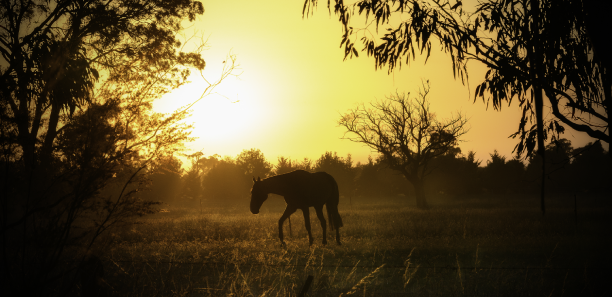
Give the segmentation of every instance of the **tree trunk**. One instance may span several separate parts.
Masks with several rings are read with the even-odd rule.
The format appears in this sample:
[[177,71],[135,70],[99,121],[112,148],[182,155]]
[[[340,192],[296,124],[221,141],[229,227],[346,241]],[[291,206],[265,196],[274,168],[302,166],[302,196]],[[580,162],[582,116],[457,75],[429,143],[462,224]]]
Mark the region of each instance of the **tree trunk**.
[[545,191],[546,169],[545,147],[544,140],[543,107],[543,96],[540,81],[542,77],[540,70],[543,59],[540,52],[539,37],[539,20],[540,16],[539,1],[531,0],[531,8],[533,25],[531,29],[533,33],[532,42],[532,50],[530,62],[530,68],[532,83],[532,90],[534,93],[534,100],[536,112],[537,147],[540,156],[542,161],[541,174],[541,180],[540,199],[541,211],[544,216],[545,212]]
[[61,105],[58,103],[54,103],[52,106],[48,123],[47,132],[43,144],[41,152],[41,165],[46,166],[49,164],[53,150],[53,143],[57,135],[57,128],[59,120],[59,116],[61,109]]
[[417,208],[422,209],[429,209],[429,206],[427,202],[425,193],[424,188],[424,184],[422,180],[419,180],[411,183],[413,184],[415,191]]

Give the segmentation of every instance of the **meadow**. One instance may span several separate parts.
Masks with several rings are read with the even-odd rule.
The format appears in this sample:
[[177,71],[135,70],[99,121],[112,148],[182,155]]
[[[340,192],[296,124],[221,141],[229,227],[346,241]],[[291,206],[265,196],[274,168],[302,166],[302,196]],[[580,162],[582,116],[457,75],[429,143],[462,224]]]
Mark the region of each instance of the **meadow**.
[[341,231],[343,245],[337,246],[328,233],[329,245],[321,245],[322,231],[312,209],[311,216],[314,244],[310,248],[300,210],[291,217],[291,236],[287,221],[284,226],[287,248],[280,247],[277,232],[277,222],[285,206],[281,197],[271,197],[265,202],[259,215],[252,215],[248,210],[248,200],[237,204],[206,203],[200,208],[169,208],[160,213],[136,219],[124,227],[110,232],[103,238],[101,247],[97,252],[104,263],[105,279],[114,296],[298,296],[308,276],[315,277],[306,296],[604,296],[612,296],[612,229],[610,208],[604,204],[606,198],[580,198],[576,214],[572,197],[549,201],[546,216],[541,215],[537,198],[495,198],[473,201],[456,201],[432,200],[432,210],[417,210],[413,202],[404,197],[370,199],[341,197],[340,212],[345,223]]

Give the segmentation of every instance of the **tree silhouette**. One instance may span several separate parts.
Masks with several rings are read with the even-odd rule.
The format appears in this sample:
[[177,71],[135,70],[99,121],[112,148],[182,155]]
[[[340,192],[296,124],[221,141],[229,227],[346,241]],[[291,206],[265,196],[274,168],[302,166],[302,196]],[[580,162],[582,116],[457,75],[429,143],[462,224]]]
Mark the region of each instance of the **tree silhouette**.
[[151,184],[149,187],[147,195],[150,200],[162,202],[173,205],[177,203],[177,199],[181,189],[181,178],[183,173],[182,162],[177,158],[173,156],[164,156],[166,157],[161,157],[159,163],[151,168],[150,180]]
[[287,173],[293,171],[297,169],[297,161],[294,161],[288,158],[284,157],[280,156],[282,157],[278,157],[278,162],[274,167],[274,174],[278,175],[281,174]]
[[338,184],[339,191],[341,196],[353,195],[354,187],[355,170],[354,170],[352,158],[350,154],[345,158],[339,157],[337,152],[331,152],[327,151],[320,158],[315,161],[314,167],[314,171],[319,172],[325,172],[333,176]]
[[[74,288],[69,272],[93,246],[100,234],[130,217],[155,212],[154,203],[146,200],[140,191],[147,187],[149,174],[163,163],[165,157],[183,149],[184,142],[192,139],[189,135],[191,126],[183,123],[193,103],[169,114],[155,113],[152,109],[152,101],[184,84],[192,71],[203,71],[205,63],[200,54],[203,44],[191,52],[184,52],[177,36],[185,19],[192,20],[204,11],[201,3],[187,0],[169,1],[5,1],[0,4],[0,136],[2,142],[1,204],[2,238],[1,273],[8,280],[6,292],[18,291],[20,295],[65,295]],[[224,78],[233,73],[235,59],[231,57],[219,79],[203,87],[203,98]]]
[[[603,11],[609,11],[611,4],[606,1],[551,0],[541,1],[480,1],[474,13],[464,13],[461,1],[452,2],[445,0],[419,1],[398,1],[394,0],[372,1],[363,0],[349,5],[340,0],[335,0],[334,11],[343,27],[341,46],[344,46],[345,57],[359,56],[353,40],[360,38],[367,54],[374,57],[376,68],[388,67],[389,71],[415,57],[415,50],[430,55],[432,38],[439,41],[443,51],[450,54],[453,73],[464,81],[467,76],[467,62],[471,60],[479,61],[489,68],[482,83],[475,88],[475,99],[479,97],[488,102],[492,102],[495,109],[501,109],[503,103],[517,99],[523,111],[518,130],[513,136],[520,138],[516,148],[519,154],[526,150],[528,154],[537,146],[541,159],[541,207],[544,214],[545,148],[546,132],[563,133],[565,129],[559,122],[590,136],[610,143],[610,133],[612,125],[609,115],[612,105],[612,61],[606,53],[610,48],[606,41],[608,24]],[[554,118],[544,121],[544,91],[549,102]],[[316,5],[317,0],[305,0],[303,14],[308,15]],[[363,29],[355,24],[356,14],[365,15],[366,25]],[[384,27],[384,34],[378,34],[379,27]],[[369,25],[377,27],[375,33],[370,30]],[[330,0],[327,5],[331,12]]]
[[606,152],[601,143],[598,141],[573,150],[572,151],[573,162],[567,168],[571,173],[572,183],[570,184],[573,188],[574,193],[581,193],[594,194],[601,193],[607,198],[612,188],[612,184],[608,181],[612,180],[612,172],[608,169],[612,167],[612,160],[606,156],[610,151]]
[[[537,130],[534,124],[529,130],[526,125],[533,117],[539,117],[534,96],[545,92],[555,116],[547,125],[541,122],[541,128],[548,127],[550,131],[562,132],[563,128],[556,119],[576,130],[609,143],[611,129],[609,115],[612,82],[609,77],[611,59],[605,53],[609,48],[606,42],[607,25],[602,11],[609,11],[610,3],[598,1],[556,0],[538,1],[481,1],[472,13],[464,12],[461,0],[454,3],[443,0],[421,1],[406,1],[385,0],[381,1],[358,1],[349,5],[337,0],[332,7],[343,27],[341,46],[345,48],[345,58],[359,55],[353,40],[361,39],[364,51],[375,58],[376,68],[388,67],[389,71],[415,58],[416,54],[425,52],[428,58],[431,53],[432,40],[438,40],[443,51],[450,54],[453,73],[464,81],[467,74],[466,63],[471,60],[479,61],[490,69],[475,90],[475,96],[491,102],[495,109],[501,109],[503,103],[517,98],[524,112],[517,134],[522,139],[517,148],[520,152],[526,148],[530,153],[535,145]],[[317,1],[305,0],[303,14],[308,15],[316,5]],[[356,15],[366,16],[365,28],[354,23],[364,20]],[[378,34],[380,27],[386,29],[384,34]],[[539,91],[530,92],[535,86]]]
[[343,115],[339,122],[340,126],[346,127],[349,140],[365,144],[381,154],[384,162],[392,169],[398,171],[414,186],[418,208],[429,208],[425,195],[424,186],[424,180],[429,171],[428,165],[433,158],[444,154],[456,144],[459,138],[467,132],[465,126],[468,120],[460,114],[448,120],[439,120],[430,110],[427,98],[429,91],[429,85],[424,85],[417,98],[410,100],[409,95],[397,94],[390,96],[385,100],[373,102],[367,106],[363,104]]
[[248,150],[243,150],[236,158],[236,163],[243,171],[245,176],[251,176],[264,178],[268,176],[272,171],[273,166],[266,160],[261,150],[257,149],[252,149]]
[[252,185],[252,176],[247,174],[242,166],[238,165],[236,161],[231,158],[226,157],[215,164],[204,176],[202,180],[203,197],[208,200],[223,202],[234,201],[238,198],[249,196],[248,195],[249,190]]
[[435,193],[439,194],[441,192],[448,196],[463,197],[473,197],[479,194],[483,186],[479,174],[479,169],[480,161],[475,160],[475,152],[472,151],[468,152],[467,156],[463,155],[458,147],[450,149],[447,153],[434,158],[429,166],[433,169],[427,180],[427,185],[430,190],[429,193]]

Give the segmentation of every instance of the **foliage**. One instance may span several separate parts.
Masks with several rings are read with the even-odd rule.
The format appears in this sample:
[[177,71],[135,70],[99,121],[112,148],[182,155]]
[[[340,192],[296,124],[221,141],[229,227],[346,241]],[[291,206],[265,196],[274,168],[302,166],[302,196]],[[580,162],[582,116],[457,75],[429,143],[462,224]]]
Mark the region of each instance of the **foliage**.
[[202,180],[203,198],[209,201],[235,201],[239,198],[248,196],[249,190],[252,184],[252,178],[245,174],[244,170],[237,163],[234,159],[227,157],[220,160],[204,175]]
[[213,201],[227,201],[234,202],[241,198],[247,197],[252,184],[253,177],[257,177],[266,178],[272,171],[272,165],[265,158],[264,154],[258,149],[252,149],[248,150],[243,150],[235,159],[228,157],[222,159],[217,156],[210,157],[207,162],[210,167],[204,175],[202,179],[203,197]]
[[442,195],[448,197],[462,198],[469,197],[479,197],[483,187],[487,187],[483,183],[480,173],[483,168],[479,167],[481,161],[475,160],[475,152],[471,151],[466,155],[461,154],[460,149],[459,149],[437,157],[432,160],[430,167],[433,169],[431,175],[427,177],[426,186],[426,191],[432,196]]
[[[609,169],[612,164],[612,160],[606,155],[610,153],[604,150],[600,142],[591,143],[579,148],[573,148],[571,142],[565,138],[552,143],[547,146],[548,165],[549,169],[546,175],[547,181],[547,190],[554,194],[558,194],[573,195],[583,193],[595,194],[600,193],[607,193],[610,189],[610,185],[609,181],[612,180],[612,173]],[[532,184],[539,180],[539,168],[541,165],[541,160],[532,155],[529,158],[529,163],[526,169],[526,181]]]
[[346,158],[339,157],[336,152],[325,152],[319,159],[315,161],[314,170],[316,172],[325,172],[333,176],[338,185],[339,191],[341,196],[354,196],[354,186],[355,172],[351,155],[349,153]]
[[602,193],[604,194],[612,192],[612,173],[610,169],[612,166],[612,159],[605,157],[611,153],[608,149],[607,153],[603,148],[602,143],[598,141],[572,150],[572,162],[565,171],[571,172],[570,178],[574,187],[574,193],[587,193],[591,194]]
[[147,198],[153,201],[159,201],[168,204],[174,204],[177,200],[181,187],[181,176],[183,175],[182,162],[177,158],[173,156],[160,157],[160,161],[152,166],[149,180],[150,178],[150,186],[148,189]]
[[384,164],[383,159],[379,157],[374,160],[370,155],[367,163],[363,164],[358,163],[355,169],[356,173],[355,182],[355,196],[360,197],[393,197],[399,195],[403,195],[407,196],[414,192],[411,186],[402,175],[388,168],[388,166]]
[[152,112],[152,101],[186,83],[192,70],[201,71],[206,64],[200,54],[204,45],[200,45],[192,52],[185,52],[177,36],[185,19],[192,21],[204,11],[200,2],[186,0],[156,1],[28,1],[24,2],[6,1],[0,4],[0,136],[2,142],[1,205],[2,237],[1,278],[5,292],[36,296],[68,294],[75,286],[74,271],[104,232],[134,216],[142,216],[156,211],[155,202],[147,201],[142,191],[148,187],[151,174],[167,165],[167,157],[183,149],[183,143],[192,139],[189,135],[191,126],[183,123],[194,103],[205,96],[234,70],[236,60],[231,56],[219,79],[204,86],[202,96],[169,115]]
[[384,161],[390,168],[399,172],[414,186],[417,199],[417,205],[422,208],[429,208],[424,195],[423,182],[430,169],[428,165],[432,159],[448,152],[467,131],[465,127],[467,120],[461,113],[448,120],[438,120],[435,115],[430,111],[427,96],[429,92],[429,86],[424,84],[423,89],[415,100],[410,99],[409,95],[399,94],[392,95],[385,100],[371,103],[367,108],[365,103],[341,117],[339,124],[347,129],[348,139],[355,142],[363,143],[381,154]]
[[245,176],[249,176],[265,178],[272,172],[272,166],[265,158],[262,152],[258,149],[251,149],[249,150],[243,150],[236,158],[236,163],[243,171]]
[[494,194],[523,194],[519,190],[524,182],[525,167],[521,160],[515,158],[507,161],[505,156],[501,156],[495,149],[494,154],[490,154],[491,159],[483,169],[482,176],[483,185],[487,193]]
[[280,156],[279,155],[276,166],[275,164],[274,167],[274,171],[275,175],[278,175],[290,172],[297,170],[296,161],[290,159],[286,157]]
[[[609,4],[597,1],[556,0],[538,1],[481,1],[472,13],[464,12],[461,0],[455,3],[445,0],[419,1],[398,1],[394,0],[372,1],[359,1],[349,4],[336,0],[332,8],[342,26],[342,45],[346,57],[359,56],[354,40],[360,38],[367,56],[373,56],[377,68],[388,67],[389,71],[406,64],[418,54],[431,55],[432,40],[439,40],[442,51],[450,54],[453,73],[464,81],[467,77],[467,62],[471,60],[477,61],[489,68],[482,82],[477,85],[474,96],[492,104],[495,109],[501,109],[504,102],[510,103],[514,99],[518,100],[523,112],[518,131],[513,135],[521,138],[516,148],[519,154],[525,149],[529,154],[536,146],[536,138],[546,139],[545,128],[554,133],[562,133],[564,129],[560,122],[576,130],[609,143],[611,127],[609,113],[612,108],[612,80],[609,75],[612,64],[607,54],[605,17],[601,17],[603,11],[609,11]],[[542,91],[545,93],[555,117],[543,122]],[[303,14],[308,15],[317,4],[316,0],[305,0]],[[365,20],[365,27],[354,24]],[[529,128],[527,124],[535,119],[536,123]],[[537,145],[544,150],[544,141]],[[330,0],[327,5],[331,13]]]

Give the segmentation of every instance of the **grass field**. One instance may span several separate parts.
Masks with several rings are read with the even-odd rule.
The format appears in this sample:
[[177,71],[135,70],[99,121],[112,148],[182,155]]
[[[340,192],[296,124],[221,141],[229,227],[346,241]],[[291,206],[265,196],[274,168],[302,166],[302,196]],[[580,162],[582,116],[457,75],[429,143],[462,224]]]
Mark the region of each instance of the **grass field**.
[[321,245],[321,229],[313,210],[311,217],[315,245],[309,246],[300,210],[292,216],[291,236],[285,222],[286,249],[281,248],[277,236],[277,221],[285,207],[281,198],[272,197],[265,203],[259,216],[250,214],[247,200],[240,206],[209,205],[201,209],[170,209],[166,212],[138,219],[127,227],[106,236],[100,254],[105,266],[105,278],[115,296],[297,296],[309,274],[315,278],[306,296],[606,296],[612,295],[612,236],[610,209],[581,201],[576,221],[572,200],[552,202],[545,216],[540,213],[536,198],[528,200],[491,199],[486,201],[446,203],[432,201],[433,209],[428,211],[416,210],[408,199],[341,199],[340,210],[345,227],[341,229],[342,246],[337,246],[329,235],[330,245]]

